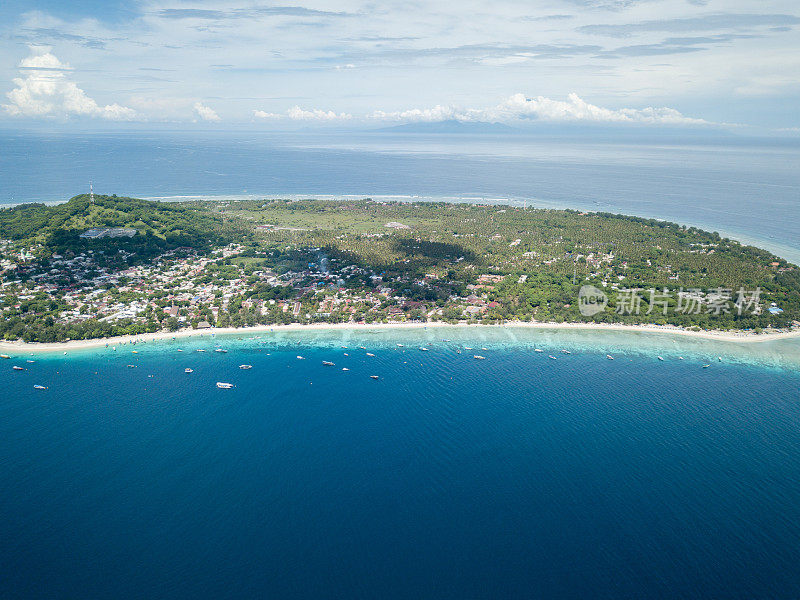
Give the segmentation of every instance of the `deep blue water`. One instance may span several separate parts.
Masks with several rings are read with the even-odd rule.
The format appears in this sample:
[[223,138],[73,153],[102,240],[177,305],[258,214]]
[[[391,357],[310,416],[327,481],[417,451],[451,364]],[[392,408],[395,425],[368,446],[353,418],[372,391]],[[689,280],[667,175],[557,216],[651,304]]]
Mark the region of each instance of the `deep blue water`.
[[[169,342],[86,352],[38,356],[29,365],[21,355],[0,364],[0,541],[0,596],[4,598],[767,598],[800,598],[800,371],[727,356],[715,346],[642,347],[601,341],[594,345],[535,334],[526,342],[469,332],[444,343],[434,331],[421,338],[399,333],[313,339],[301,333],[257,340],[218,339],[228,354],[214,353],[212,340]],[[215,381],[235,382],[235,390],[217,390]]]
[[58,201],[87,191],[90,179],[98,192],[141,197],[268,195],[337,195],[451,198],[506,202],[528,199],[529,204],[615,212],[666,219],[716,231],[766,247],[800,263],[800,143],[739,139],[638,141],[519,136],[356,134],[172,133],[56,134],[0,132],[0,204],[38,200]]

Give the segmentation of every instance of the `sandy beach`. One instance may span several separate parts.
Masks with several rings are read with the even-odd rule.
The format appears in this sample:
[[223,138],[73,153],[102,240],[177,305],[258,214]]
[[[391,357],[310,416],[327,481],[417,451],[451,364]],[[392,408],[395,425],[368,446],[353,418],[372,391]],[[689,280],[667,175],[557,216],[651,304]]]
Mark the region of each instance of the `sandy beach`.
[[332,330],[366,330],[444,328],[521,328],[551,330],[575,330],[605,332],[616,331],[638,333],[675,335],[740,344],[758,343],[790,338],[800,338],[800,329],[788,331],[784,330],[759,334],[741,331],[693,331],[671,326],[582,323],[562,323],[510,321],[502,324],[451,324],[442,322],[410,323],[405,322],[362,324],[358,323],[266,325],[243,328],[213,328],[200,330],[186,329],[173,332],[160,332],[137,335],[51,343],[28,343],[21,341],[0,341],[0,352],[7,353],[67,352],[73,350],[110,346],[125,345],[135,342],[149,342],[172,339],[197,339],[214,335],[237,335],[276,332]]

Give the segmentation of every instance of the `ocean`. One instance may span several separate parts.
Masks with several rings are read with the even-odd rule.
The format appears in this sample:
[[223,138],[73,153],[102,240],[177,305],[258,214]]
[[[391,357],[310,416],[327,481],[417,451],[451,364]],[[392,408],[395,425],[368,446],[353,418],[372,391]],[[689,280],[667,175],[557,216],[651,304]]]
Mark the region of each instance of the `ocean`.
[[664,138],[659,141],[518,135],[434,135],[375,132],[352,133],[164,132],[123,132],[87,134],[12,132],[0,132],[0,204],[36,201],[58,202],[87,191],[91,180],[96,192],[149,198],[326,197],[359,197],[513,203],[535,206],[612,212],[664,219],[708,229],[767,249],[800,264],[800,143],[796,140],[759,140],[743,138]]
[[[350,330],[236,334],[28,356],[20,353],[0,363],[0,541],[0,595],[4,598],[507,598],[800,598],[800,349],[795,341],[781,340],[746,345],[641,333],[485,328],[432,328],[424,330]],[[216,389],[217,380],[235,384],[233,390]]]

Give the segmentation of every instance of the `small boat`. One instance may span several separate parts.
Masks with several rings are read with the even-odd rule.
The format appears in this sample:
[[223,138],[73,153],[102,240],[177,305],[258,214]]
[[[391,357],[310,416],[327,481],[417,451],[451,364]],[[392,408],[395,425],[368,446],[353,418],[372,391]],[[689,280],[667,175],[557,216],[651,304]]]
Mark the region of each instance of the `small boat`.
[[243,370],[247,370],[252,369],[252,365],[247,364],[243,364],[238,367]]
[[606,358],[610,360],[614,360],[614,357],[608,354],[607,353]]
[[35,361],[30,359],[26,360],[27,363],[35,363]]
[[11,357],[9,355],[5,354],[0,354],[0,358],[5,359],[10,359]]
[[710,364],[706,364],[701,368],[705,369],[710,367]]
[[481,350],[485,351],[489,350],[485,347],[482,347]]
[[480,355],[474,355],[474,357],[472,358],[479,360],[485,360],[485,357]]
[[396,347],[404,347],[404,345],[400,343],[395,344],[398,346]]
[[471,347],[464,347],[465,350],[473,350],[473,348]]
[[429,351],[429,349],[425,347],[419,347],[420,351]]
[[334,363],[330,361],[322,361],[322,364],[326,366],[335,366],[335,363]]
[[186,373],[192,373],[193,371],[194,370],[190,368],[187,368],[183,371]]
[[663,361],[665,360],[662,356],[658,356],[657,358],[659,361]]
[[366,350],[366,347],[364,346],[359,346],[360,349],[365,350]]
[[370,375],[370,379],[371,378],[376,380],[379,379],[379,376],[375,375]]
[[231,389],[235,386],[233,384],[224,382],[217,382],[216,384],[217,388],[222,389]]
[[543,353],[543,350],[538,348],[536,348],[535,347],[534,352],[540,353]]
[[24,368],[20,366],[15,365],[11,368],[14,370],[18,370],[20,371],[25,370]]
[[177,349],[178,352],[183,352],[183,350],[181,349]]
[[375,355],[371,353],[367,352],[366,354],[367,356],[374,357]]
[[196,349],[196,352],[206,352],[206,350],[204,349]]
[[679,360],[683,360],[685,359],[681,356],[679,356],[678,358]]
[[134,353],[138,353],[138,351],[134,350],[130,352]]
[[560,351],[564,354],[571,354],[571,352],[567,350],[563,349]]
[[547,357],[553,360],[557,360],[556,356],[550,355]]
[[343,366],[342,371],[349,371],[349,368],[345,367],[344,368]]
[[41,390],[47,390],[48,388],[44,386],[38,385],[33,385],[34,389]]
[[221,348],[217,348],[216,350],[215,348],[215,352],[220,353],[227,353],[227,350]]
[[344,354],[344,356],[348,356],[350,355],[346,352],[342,354]]
[[128,364],[127,367],[130,368],[137,368],[137,365]]
[[718,362],[722,362],[722,357],[720,357],[722,356],[718,357]]
[[299,355],[298,354],[296,358],[299,360],[304,360],[304,357]]

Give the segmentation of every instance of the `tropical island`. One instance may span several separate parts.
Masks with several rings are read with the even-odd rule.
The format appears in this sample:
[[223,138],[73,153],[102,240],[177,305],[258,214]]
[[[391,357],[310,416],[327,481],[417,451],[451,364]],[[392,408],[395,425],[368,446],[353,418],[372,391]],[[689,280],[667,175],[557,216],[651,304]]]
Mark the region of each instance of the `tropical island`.
[[123,197],[85,194],[58,205],[26,204],[0,211],[0,340],[49,343],[151,333],[282,324],[433,323],[496,324],[505,322],[582,323],[671,325],[690,330],[748,331],[754,333],[790,329],[800,324],[800,269],[769,252],[692,227],[657,220],[610,214],[496,205],[326,200],[267,200],[159,202]]

